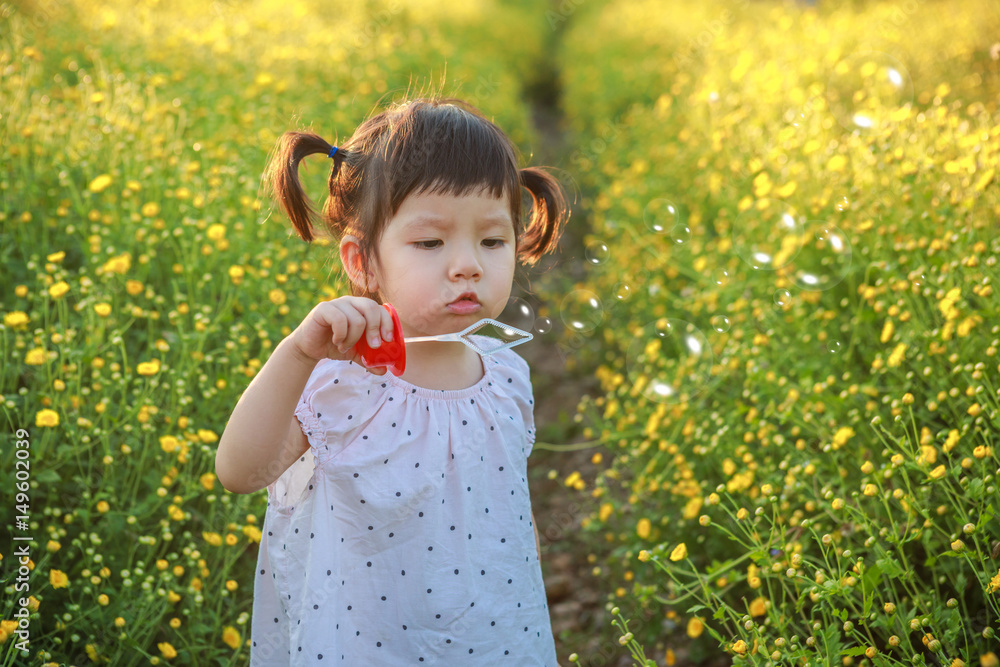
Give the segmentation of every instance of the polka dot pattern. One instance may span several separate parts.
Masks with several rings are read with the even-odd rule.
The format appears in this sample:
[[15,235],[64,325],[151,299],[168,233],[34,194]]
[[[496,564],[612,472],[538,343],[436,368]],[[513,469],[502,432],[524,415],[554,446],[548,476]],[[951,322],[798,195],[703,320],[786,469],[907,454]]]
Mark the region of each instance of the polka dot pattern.
[[558,665],[535,541],[527,479],[527,460],[534,442],[533,402],[527,364],[511,349],[484,359],[484,378],[469,388],[447,392],[417,387],[391,375],[373,376],[353,363],[327,360],[317,364],[295,411],[311,448],[268,488],[268,505],[258,557],[251,631],[251,667],[334,664]]

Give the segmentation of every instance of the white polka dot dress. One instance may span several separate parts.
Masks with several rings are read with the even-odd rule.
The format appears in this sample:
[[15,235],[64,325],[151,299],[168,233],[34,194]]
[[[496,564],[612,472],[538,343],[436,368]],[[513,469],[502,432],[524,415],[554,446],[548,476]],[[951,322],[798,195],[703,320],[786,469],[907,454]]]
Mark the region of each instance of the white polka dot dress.
[[322,665],[467,665],[558,666],[532,521],[526,466],[534,440],[533,400],[527,363],[508,349],[483,360],[485,376],[472,387],[448,392],[417,387],[388,373],[376,377],[354,363],[326,360],[316,365],[295,411],[310,444],[309,451],[268,487],[268,505],[256,568],[251,637],[251,667]]

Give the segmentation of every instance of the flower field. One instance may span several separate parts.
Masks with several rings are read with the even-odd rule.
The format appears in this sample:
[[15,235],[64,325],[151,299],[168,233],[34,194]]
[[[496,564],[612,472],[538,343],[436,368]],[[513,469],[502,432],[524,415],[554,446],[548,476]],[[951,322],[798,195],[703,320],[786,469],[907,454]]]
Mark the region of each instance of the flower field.
[[680,647],[694,664],[725,652],[734,664],[996,665],[1000,614],[1000,498],[997,488],[1000,406],[996,282],[1000,204],[995,181],[1000,155],[998,10],[982,2],[961,3],[962,11],[946,16],[937,2],[867,3],[831,9],[760,3],[705,3],[695,9],[661,12],[650,2],[626,2],[585,9],[563,39],[565,111],[581,137],[570,168],[589,186],[593,225],[586,247],[591,271],[566,301],[578,364],[598,368],[604,395],[581,402],[580,417],[605,450],[593,481],[576,474],[565,481],[596,501],[584,529],[593,536],[595,575],[609,586],[622,642],[638,660],[673,663]]
[[[260,190],[260,174],[280,132],[307,126],[337,144],[381,101],[432,91],[468,99],[507,131],[527,159],[542,142],[527,92],[556,82],[567,151],[553,163],[580,194],[565,252],[533,285],[536,312],[516,323],[566,362],[565,382],[600,381],[567,424],[538,425],[542,435],[595,450],[587,469],[560,471],[562,491],[587,509],[571,536],[592,566],[591,579],[574,584],[603,592],[616,625],[603,629],[616,652],[586,652],[587,627],[560,639],[560,661],[581,664],[911,665],[1000,666],[1000,493],[1000,321],[994,282],[1000,278],[1000,10],[987,0],[795,4],[717,0],[669,9],[648,0],[568,2],[337,2],[252,0],[100,2],[0,2],[0,333],[5,489],[0,664],[247,664],[253,569],[267,495],[230,495],[214,477],[215,445],[240,394],[276,345],[318,301],[347,291],[329,243],[302,244]],[[322,193],[328,165],[317,157],[302,172],[308,193]],[[19,617],[30,627],[30,651],[17,650]]]

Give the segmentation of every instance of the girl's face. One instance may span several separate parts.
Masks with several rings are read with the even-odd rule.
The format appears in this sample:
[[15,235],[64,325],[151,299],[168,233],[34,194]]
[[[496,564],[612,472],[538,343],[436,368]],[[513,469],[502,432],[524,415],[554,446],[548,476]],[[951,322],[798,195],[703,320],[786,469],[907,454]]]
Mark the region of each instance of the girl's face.
[[494,198],[482,191],[462,196],[422,193],[409,195],[402,203],[397,213],[388,223],[378,244],[378,260],[373,271],[378,290],[384,301],[392,304],[398,311],[405,336],[440,334],[459,331],[481,319],[498,317],[509,300],[515,267],[515,245],[514,230],[507,200]]

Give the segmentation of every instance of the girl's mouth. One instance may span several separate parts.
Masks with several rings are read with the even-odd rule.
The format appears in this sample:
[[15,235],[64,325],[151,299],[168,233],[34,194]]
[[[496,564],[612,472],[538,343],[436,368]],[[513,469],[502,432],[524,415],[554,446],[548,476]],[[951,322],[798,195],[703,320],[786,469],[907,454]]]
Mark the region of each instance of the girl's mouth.
[[479,311],[482,307],[474,293],[462,293],[458,298],[448,304],[447,307],[451,312],[458,314],[470,314]]

